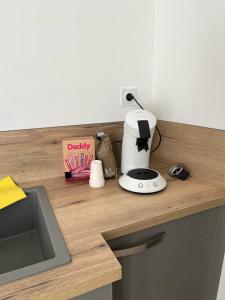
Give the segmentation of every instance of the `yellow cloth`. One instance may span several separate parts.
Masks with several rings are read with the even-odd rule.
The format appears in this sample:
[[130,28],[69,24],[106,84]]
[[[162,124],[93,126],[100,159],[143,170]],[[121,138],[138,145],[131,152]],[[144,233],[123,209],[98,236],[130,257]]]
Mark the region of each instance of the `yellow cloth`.
[[26,198],[26,195],[20,187],[18,187],[10,176],[9,176],[0,180],[0,209],[1,209],[10,205],[16,202],[25,198]]

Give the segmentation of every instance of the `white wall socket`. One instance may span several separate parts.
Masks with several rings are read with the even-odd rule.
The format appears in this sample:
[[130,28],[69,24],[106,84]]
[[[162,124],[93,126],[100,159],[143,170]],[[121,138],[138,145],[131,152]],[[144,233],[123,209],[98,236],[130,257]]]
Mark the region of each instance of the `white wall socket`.
[[136,102],[134,100],[130,101],[127,101],[126,97],[128,93],[132,93],[137,100],[137,88],[135,87],[122,87],[120,93],[120,105],[123,106],[129,107],[130,106],[136,106]]

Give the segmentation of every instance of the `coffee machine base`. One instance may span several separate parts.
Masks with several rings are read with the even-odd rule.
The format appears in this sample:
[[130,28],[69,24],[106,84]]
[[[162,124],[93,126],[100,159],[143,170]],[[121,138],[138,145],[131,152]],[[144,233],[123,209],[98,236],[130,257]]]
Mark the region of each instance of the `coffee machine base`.
[[125,189],[132,192],[139,193],[147,194],[154,193],[158,192],[162,190],[166,187],[166,181],[162,175],[157,171],[152,169],[144,168],[136,168],[138,169],[133,169],[129,171],[125,174],[120,177],[119,182],[120,186]]

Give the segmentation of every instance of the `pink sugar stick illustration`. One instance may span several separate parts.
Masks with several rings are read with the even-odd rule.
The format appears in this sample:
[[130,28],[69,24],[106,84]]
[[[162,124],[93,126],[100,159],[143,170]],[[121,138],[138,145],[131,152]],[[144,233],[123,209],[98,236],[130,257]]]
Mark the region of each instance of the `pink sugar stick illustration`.
[[93,159],[93,155],[90,155],[89,158],[87,165],[88,169],[90,167],[91,163],[91,162]]
[[81,165],[82,166],[84,166],[84,153],[81,153],[80,157]]
[[90,170],[84,169],[85,170],[81,170],[80,173],[90,174]]
[[78,178],[80,179],[83,178],[81,179],[85,178],[89,178],[89,173],[75,173],[74,175],[73,173],[73,178]]
[[69,156],[69,160],[72,167],[74,170],[76,168],[75,159],[74,161],[74,157],[71,153]]
[[87,167],[88,159],[88,155],[85,155],[85,158],[84,163],[85,167]]
[[75,174],[76,173],[77,173],[85,169],[85,168],[81,166],[79,167],[78,167],[73,170]]
[[70,171],[72,171],[73,168],[72,167],[68,159],[65,160],[65,161]]
[[75,156],[76,167],[79,167],[79,160],[78,156]]
[[[78,174],[85,173],[86,173],[84,167],[79,167],[77,168],[72,170],[72,174],[73,176]],[[88,172],[90,173],[89,169]]]

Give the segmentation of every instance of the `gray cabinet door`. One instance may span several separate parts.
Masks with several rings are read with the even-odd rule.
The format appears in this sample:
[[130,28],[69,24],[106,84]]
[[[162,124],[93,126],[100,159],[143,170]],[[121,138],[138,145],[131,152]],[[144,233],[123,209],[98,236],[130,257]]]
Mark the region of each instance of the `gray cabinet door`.
[[[218,214],[218,209],[212,209],[207,211],[164,224],[108,242],[113,250],[120,249],[117,253],[120,257],[124,252],[125,257],[119,258],[122,266],[123,278],[113,285],[113,300],[204,300],[206,296],[207,285],[209,277],[210,264],[212,259],[212,255]],[[123,251],[130,248],[139,253],[133,254],[127,250]],[[151,243],[152,239],[157,241]],[[147,244],[148,246],[140,247]]]

